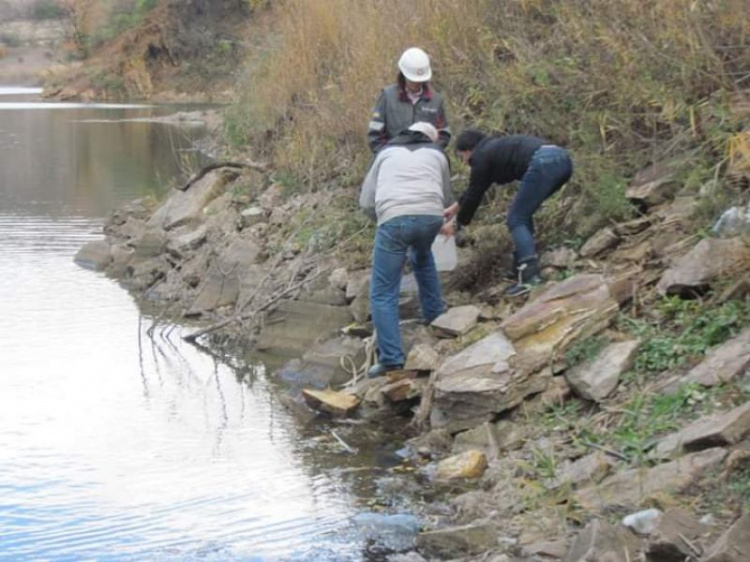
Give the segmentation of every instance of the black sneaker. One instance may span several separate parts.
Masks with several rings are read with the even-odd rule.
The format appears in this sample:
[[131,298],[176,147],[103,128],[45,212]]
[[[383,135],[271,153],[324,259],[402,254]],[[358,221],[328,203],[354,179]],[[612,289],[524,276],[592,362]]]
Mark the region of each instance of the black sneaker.
[[505,296],[511,298],[522,296],[530,293],[533,288],[542,284],[544,280],[538,276],[532,278],[525,282],[513,285],[504,292]]
[[402,370],[404,365],[385,365],[377,363],[368,370],[368,378],[375,378],[386,375],[388,372]]
[[516,284],[508,288],[505,292],[505,296],[510,297],[517,297],[529,293],[534,286],[541,285],[544,281],[540,274],[540,270],[538,260],[535,255],[532,257],[519,261],[518,270],[518,279]]

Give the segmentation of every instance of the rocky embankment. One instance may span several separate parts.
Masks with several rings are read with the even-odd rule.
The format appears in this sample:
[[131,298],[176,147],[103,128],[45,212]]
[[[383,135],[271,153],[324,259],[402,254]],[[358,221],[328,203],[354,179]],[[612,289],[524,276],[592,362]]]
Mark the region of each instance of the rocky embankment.
[[[462,265],[442,279],[450,310],[428,327],[419,322],[414,282],[407,276],[402,287],[403,328],[409,354],[405,370],[374,381],[362,377],[373,349],[368,319],[368,270],[347,270],[341,257],[350,241],[344,239],[332,250],[323,250],[303,217],[327,212],[335,195],[325,192],[284,197],[281,185],[269,184],[262,170],[220,166],[171,194],[160,206],[140,200],[114,212],[105,228],[106,240],[90,243],[78,253],[77,262],[114,276],[138,295],[163,307],[157,321],[167,323],[193,317],[202,321],[193,338],[214,345],[243,342],[279,360],[274,375],[289,388],[284,402],[304,417],[341,416],[360,418],[367,425],[399,417],[412,431],[401,473],[426,498],[423,529],[410,553],[392,556],[392,560],[584,561],[691,560],[706,562],[750,561],[750,516],[744,512],[750,499],[750,326],[736,319],[726,321],[728,340],[706,349],[702,358],[635,380],[631,373],[649,334],[626,329],[622,317],[649,316],[657,299],[673,295],[673,304],[710,294],[715,307],[746,305],[750,292],[750,209],[739,207],[726,214],[711,237],[693,235],[690,220],[702,196],[681,194],[668,172],[657,166],[638,174],[627,193],[643,212],[637,219],[600,230],[578,249],[561,246],[542,256],[550,282],[519,304],[501,299],[503,284],[483,289],[481,299],[467,290]],[[663,405],[670,405],[669,423],[649,428],[647,438],[636,433],[638,415],[660,424]],[[744,506],[721,499],[728,488],[745,498]],[[479,259],[469,247],[461,251],[460,264]],[[352,423],[339,431],[344,440],[362,426]]]

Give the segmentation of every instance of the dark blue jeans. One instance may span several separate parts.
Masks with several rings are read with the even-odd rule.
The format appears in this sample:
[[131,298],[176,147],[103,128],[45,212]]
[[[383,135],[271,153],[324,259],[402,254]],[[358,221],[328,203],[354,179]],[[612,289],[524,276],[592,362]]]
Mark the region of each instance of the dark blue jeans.
[[561,188],[571,177],[573,170],[572,160],[565,150],[557,146],[545,145],[535,152],[522,179],[517,193],[509,208],[506,224],[514,243],[517,260],[522,261],[536,255],[536,245],[534,237],[533,215],[545,200]]
[[394,218],[378,226],[372,256],[372,271],[370,297],[372,318],[377,332],[377,344],[380,363],[389,366],[404,365],[404,357],[399,321],[399,296],[401,279],[407,257],[410,261],[416,278],[422,314],[428,323],[444,312],[439,280],[432,253],[431,246],[443,223],[442,216],[420,215],[408,215]]

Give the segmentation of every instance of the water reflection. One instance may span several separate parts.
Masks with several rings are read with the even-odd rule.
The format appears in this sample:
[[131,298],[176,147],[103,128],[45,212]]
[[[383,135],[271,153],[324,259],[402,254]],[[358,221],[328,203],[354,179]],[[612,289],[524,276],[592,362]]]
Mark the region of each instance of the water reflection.
[[360,547],[348,532],[354,499],[341,482],[303,464],[295,451],[298,438],[292,422],[273,400],[259,366],[240,373],[183,343],[177,330],[145,335],[153,320],[141,317],[131,297],[111,280],[77,267],[71,259],[83,242],[99,237],[103,216],[117,204],[139,196],[155,194],[168,177],[179,177],[181,163],[174,158],[175,142],[165,140],[169,128],[142,122],[78,123],[74,120],[140,118],[147,109],[100,110],[88,107],[69,110],[4,111],[0,123],[0,543],[0,560],[358,560]]

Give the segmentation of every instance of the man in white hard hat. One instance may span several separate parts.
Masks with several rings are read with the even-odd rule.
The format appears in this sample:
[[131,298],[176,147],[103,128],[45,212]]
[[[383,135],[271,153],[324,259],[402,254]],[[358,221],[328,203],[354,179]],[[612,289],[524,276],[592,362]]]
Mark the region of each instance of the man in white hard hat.
[[438,143],[444,150],[450,141],[450,130],[442,96],[431,87],[429,82],[432,76],[429,56],[421,49],[414,47],[405,50],[398,62],[399,72],[396,83],[383,89],[372,114],[368,130],[368,143],[372,151],[376,153],[398,134],[417,122],[426,122],[432,124],[438,132]]
[[431,248],[436,235],[444,226],[443,213],[453,201],[448,159],[438,141],[438,131],[429,123],[417,122],[391,140],[376,156],[362,187],[359,205],[378,222],[372,256],[372,272],[370,294],[371,312],[377,336],[378,363],[370,369],[369,377],[381,376],[389,371],[401,369],[405,361],[399,324],[399,289],[404,266],[409,258],[417,282],[420,304],[424,321],[430,323],[444,311],[439,280]]

